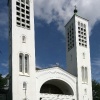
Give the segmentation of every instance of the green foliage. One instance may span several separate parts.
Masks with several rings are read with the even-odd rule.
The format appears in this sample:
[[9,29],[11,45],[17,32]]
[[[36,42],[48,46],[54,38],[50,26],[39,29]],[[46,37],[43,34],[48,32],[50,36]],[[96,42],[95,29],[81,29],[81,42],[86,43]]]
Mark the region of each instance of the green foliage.
[[100,100],[100,83],[94,80],[92,82],[92,86],[93,96],[93,100]]
[[2,74],[0,74],[0,89],[3,89],[7,82],[7,79],[2,77]]

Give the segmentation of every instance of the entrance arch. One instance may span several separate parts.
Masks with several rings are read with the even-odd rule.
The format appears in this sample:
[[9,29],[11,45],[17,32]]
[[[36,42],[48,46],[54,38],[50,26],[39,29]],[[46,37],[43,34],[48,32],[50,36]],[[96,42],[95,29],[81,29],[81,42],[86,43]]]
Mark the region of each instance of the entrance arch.
[[68,95],[74,95],[74,94],[73,90],[69,84],[61,80],[56,79],[52,79],[52,80],[47,81],[42,85],[40,89],[40,93],[54,94]]

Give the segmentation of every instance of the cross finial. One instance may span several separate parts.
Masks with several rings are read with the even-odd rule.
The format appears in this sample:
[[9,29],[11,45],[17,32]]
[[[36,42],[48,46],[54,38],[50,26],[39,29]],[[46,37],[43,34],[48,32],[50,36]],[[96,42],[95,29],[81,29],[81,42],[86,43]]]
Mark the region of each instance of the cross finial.
[[76,5],[75,4],[74,14],[76,14],[78,12],[77,9]]
[[77,8],[75,4],[74,8],[75,6],[75,10]]

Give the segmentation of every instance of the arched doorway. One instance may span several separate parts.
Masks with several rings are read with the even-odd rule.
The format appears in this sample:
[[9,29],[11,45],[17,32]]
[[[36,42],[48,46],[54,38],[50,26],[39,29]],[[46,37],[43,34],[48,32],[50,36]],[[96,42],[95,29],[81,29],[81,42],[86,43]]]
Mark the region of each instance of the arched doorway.
[[74,95],[74,93],[72,89],[69,84],[68,84],[65,82],[61,80],[55,79],[51,80],[50,80],[44,83],[41,88],[40,91],[40,93],[46,93],[50,94],[48,93],[53,94],[61,94],[70,95]]
[[[55,79],[51,80],[50,80],[46,82],[41,86],[40,93],[41,95],[40,100],[50,100],[48,99],[52,100],[51,99],[53,100],[53,97],[55,100],[59,100],[57,99],[62,100],[62,98],[66,98],[64,99],[68,98],[72,98],[74,94],[74,93],[70,85],[67,83],[61,80]],[[68,99],[66,100],[70,100],[72,99]]]

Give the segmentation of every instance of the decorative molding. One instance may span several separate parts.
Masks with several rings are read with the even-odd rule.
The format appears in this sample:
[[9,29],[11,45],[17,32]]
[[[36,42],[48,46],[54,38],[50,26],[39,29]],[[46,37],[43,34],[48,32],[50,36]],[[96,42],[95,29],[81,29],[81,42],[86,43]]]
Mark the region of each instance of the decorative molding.
[[[75,83],[77,82],[73,79],[68,75],[67,76],[68,73],[58,71],[54,71],[48,70],[50,71],[46,71],[40,72],[38,76],[36,77],[38,78],[42,77],[45,78],[43,76],[47,75],[46,76],[48,75],[50,77],[52,76],[50,75],[47,74],[53,74],[51,75],[55,74],[53,77],[55,77],[55,79],[59,74],[61,79],[62,79],[61,76],[63,76],[65,81],[66,78],[68,78],[74,83]],[[56,75],[57,73],[58,75]]]

